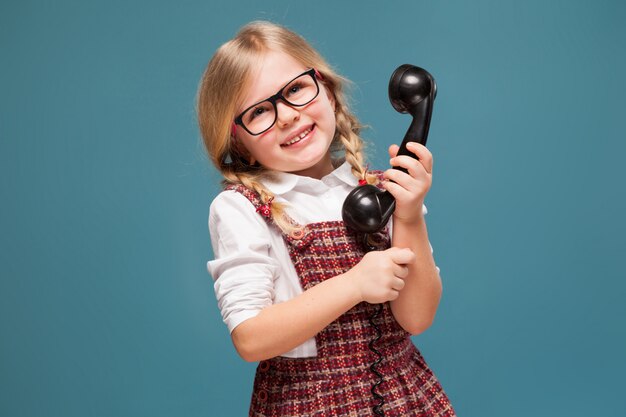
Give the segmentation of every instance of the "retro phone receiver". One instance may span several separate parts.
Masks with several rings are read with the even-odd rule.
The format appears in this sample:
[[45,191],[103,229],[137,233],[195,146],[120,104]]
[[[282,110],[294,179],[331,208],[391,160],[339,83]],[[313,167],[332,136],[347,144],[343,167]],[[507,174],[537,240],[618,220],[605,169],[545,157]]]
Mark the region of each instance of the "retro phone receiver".
[[[396,155],[406,155],[418,158],[413,153],[407,150],[406,145],[410,140],[426,145],[432,113],[433,106],[437,90],[435,80],[429,72],[422,68],[408,64],[403,64],[394,71],[389,82],[389,98],[394,109],[401,113],[409,113],[413,118]],[[381,230],[387,223],[395,209],[395,199],[388,191],[384,191],[373,185],[368,184],[357,187],[349,193],[342,207],[342,216],[345,224],[350,228],[358,232],[369,234]],[[392,168],[407,172],[404,168],[394,167]]]

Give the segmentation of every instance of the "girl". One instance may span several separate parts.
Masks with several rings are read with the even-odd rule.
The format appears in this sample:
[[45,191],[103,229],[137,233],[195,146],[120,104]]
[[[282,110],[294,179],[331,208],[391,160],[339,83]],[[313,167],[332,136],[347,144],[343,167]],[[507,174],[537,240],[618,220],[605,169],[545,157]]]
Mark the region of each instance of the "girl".
[[[365,171],[359,122],[347,107],[342,85],[344,81],[302,37],[280,26],[257,21],[242,28],[235,38],[220,47],[209,63],[200,83],[197,102],[199,123],[208,154],[225,179],[225,189],[210,205],[209,226],[216,259],[208,263],[222,316],[229,329],[236,350],[246,361],[258,361],[249,416],[408,416],[455,416],[449,400],[408,336],[422,332],[433,322],[441,292],[441,282],[431,252],[424,217],[423,201],[431,185],[432,157],[426,148],[413,142],[407,147],[420,158],[396,157],[398,146],[390,147],[391,164],[408,169],[408,174],[392,169],[379,173]],[[386,189],[397,199],[391,228],[369,238],[369,245],[341,222],[341,206],[347,194],[359,183],[369,182]],[[380,331],[368,321],[380,311],[375,323]]]

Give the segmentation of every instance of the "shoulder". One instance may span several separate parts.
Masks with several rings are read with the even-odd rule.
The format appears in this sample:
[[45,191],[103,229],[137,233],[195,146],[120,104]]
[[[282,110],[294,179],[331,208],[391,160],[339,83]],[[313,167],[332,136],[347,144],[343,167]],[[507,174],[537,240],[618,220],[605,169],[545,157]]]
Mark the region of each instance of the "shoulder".
[[218,194],[212,202],[209,209],[209,226],[214,226],[220,223],[224,223],[242,226],[256,225],[257,227],[268,228],[265,220],[257,213],[254,205],[249,198],[240,192],[233,189],[225,190]]
[[242,191],[232,188],[222,190],[216,197],[215,197],[211,203],[210,207],[211,211],[226,206],[247,207],[254,208],[253,204],[250,199],[246,197]]

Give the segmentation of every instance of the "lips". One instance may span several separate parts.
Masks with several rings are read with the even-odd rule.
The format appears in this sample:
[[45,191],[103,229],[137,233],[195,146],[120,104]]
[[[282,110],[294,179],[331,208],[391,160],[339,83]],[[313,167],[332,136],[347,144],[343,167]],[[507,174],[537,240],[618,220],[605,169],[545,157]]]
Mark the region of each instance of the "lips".
[[290,135],[289,139],[288,139],[279,146],[283,147],[287,147],[295,144],[299,142],[306,137],[309,133],[313,131],[315,127],[315,124],[305,127],[298,131],[294,134]]

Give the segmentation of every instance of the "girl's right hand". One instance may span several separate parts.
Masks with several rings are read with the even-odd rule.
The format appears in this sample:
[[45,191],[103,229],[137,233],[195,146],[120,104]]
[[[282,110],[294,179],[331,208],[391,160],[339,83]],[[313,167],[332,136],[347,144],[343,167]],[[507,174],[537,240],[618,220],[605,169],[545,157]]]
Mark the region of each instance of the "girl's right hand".
[[358,293],[361,301],[365,301],[372,304],[382,303],[394,300],[398,297],[400,292],[405,286],[404,280],[408,275],[408,264],[414,262],[415,256],[411,250],[393,247],[383,251],[368,252],[359,263],[346,273],[346,277],[350,280],[355,289]]

